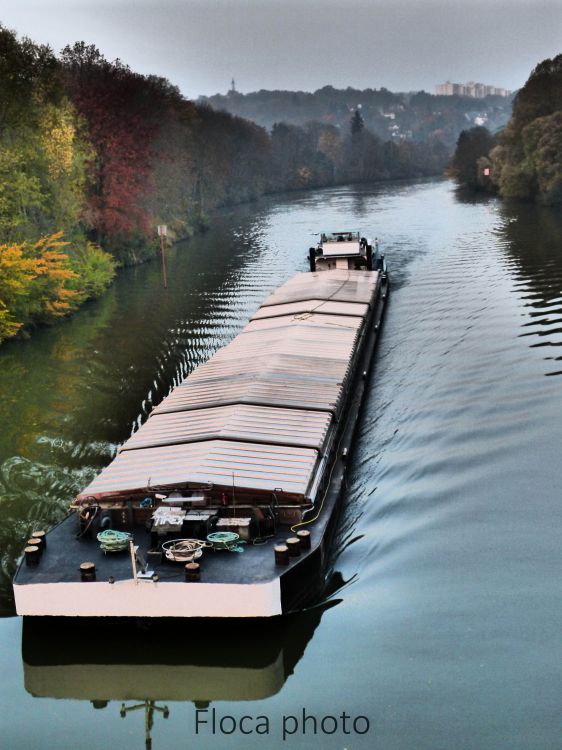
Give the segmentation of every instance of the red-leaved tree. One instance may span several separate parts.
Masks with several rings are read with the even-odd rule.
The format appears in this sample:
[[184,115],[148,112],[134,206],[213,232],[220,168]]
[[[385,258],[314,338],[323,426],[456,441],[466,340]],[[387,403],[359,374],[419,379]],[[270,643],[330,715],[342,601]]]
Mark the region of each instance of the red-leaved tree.
[[149,217],[143,206],[143,199],[151,192],[153,163],[156,157],[153,147],[158,133],[158,106],[151,96],[152,88],[143,76],[133,72],[119,61],[108,62],[94,46],[77,43],[72,47],[66,47],[62,53],[67,93],[81,116],[92,151],[88,165],[88,197],[84,220],[91,229],[95,240],[114,248],[118,243],[140,237],[149,237]]

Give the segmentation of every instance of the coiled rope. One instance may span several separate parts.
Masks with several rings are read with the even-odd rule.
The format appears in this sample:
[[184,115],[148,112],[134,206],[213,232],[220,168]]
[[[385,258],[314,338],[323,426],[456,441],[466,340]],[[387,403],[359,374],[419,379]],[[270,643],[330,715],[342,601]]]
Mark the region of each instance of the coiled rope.
[[203,548],[210,545],[203,541],[195,539],[177,539],[163,543],[162,548],[167,559],[173,562],[191,562],[202,556]]
[[132,538],[131,534],[127,532],[123,532],[110,529],[97,533],[97,538],[100,543],[100,548],[104,553],[113,552],[119,552],[129,548],[129,543]]
[[207,540],[211,543],[214,550],[227,550],[231,552],[242,552],[244,547],[240,546],[243,543],[240,539],[238,534],[234,532],[215,532],[207,535]]

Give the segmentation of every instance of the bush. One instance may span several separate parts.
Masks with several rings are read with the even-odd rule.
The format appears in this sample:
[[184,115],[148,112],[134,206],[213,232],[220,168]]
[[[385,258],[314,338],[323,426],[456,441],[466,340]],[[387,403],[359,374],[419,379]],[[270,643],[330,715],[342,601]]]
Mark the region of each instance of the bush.
[[99,297],[110,285],[116,273],[116,261],[111,255],[92,242],[86,242],[82,247],[73,248],[70,254],[70,267],[77,276],[71,283],[71,288],[77,292],[77,298],[80,304],[88,299]]
[[40,238],[36,243],[0,244],[0,341],[15,335],[25,326],[41,323],[46,323],[70,313],[88,298],[99,296],[111,282],[115,273],[115,262],[112,257],[90,242],[69,250],[69,243],[62,240],[62,232]]

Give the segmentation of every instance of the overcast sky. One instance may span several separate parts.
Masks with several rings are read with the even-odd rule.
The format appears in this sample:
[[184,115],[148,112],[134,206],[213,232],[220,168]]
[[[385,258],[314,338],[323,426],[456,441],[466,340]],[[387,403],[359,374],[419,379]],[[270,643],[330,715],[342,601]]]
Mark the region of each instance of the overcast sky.
[[562,52],[562,0],[0,0],[0,23],[40,42],[49,43],[57,52],[66,44],[82,40],[96,45],[109,60],[119,57],[137,71],[165,76],[190,98],[226,91],[233,75],[241,92],[277,88],[311,91],[330,83],[336,87],[377,88],[383,86],[396,91],[424,90],[434,92],[434,84],[448,80],[460,82],[473,80],[514,90],[523,84],[537,62]]

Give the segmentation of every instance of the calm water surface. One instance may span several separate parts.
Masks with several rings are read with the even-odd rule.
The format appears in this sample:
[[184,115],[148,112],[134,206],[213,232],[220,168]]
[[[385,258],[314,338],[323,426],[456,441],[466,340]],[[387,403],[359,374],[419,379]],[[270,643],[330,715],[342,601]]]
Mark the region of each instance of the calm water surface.
[[[208,234],[172,252],[167,293],[162,290],[158,263],[124,272],[109,293],[71,320],[0,349],[0,541],[2,558],[0,639],[0,746],[11,749],[147,748],[144,700],[168,707],[169,715],[155,710],[150,730],[153,750],[200,748],[332,748],[396,750],[556,750],[562,747],[561,529],[562,435],[562,217],[552,209],[506,207],[492,199],[466,202],[446,182],[339,188],[271,200],[225,214]],[[70,498],[93,477],[174,385],[239,331],[249,315],[272,289],[306,266],[306,252],[315,232],[349,228],[379,235],[391,267],[391,298],[350,470],[347,501],[325,602],[312,612],[277,628],[245,634],[225,623],[206,635],[189,626],[168,635],[137,627],[128,635],[68,633],[59,638],[44,629],[28,628],[13,613],[9,580],[22,544],[31,530],[61,518]],[[195,733],[195,700],[225,716],[268,717],[270,734],[214,733],[209,724]],[[314,735],[312,720],[302,729],[302,708],[312,717],[340,717],[335,733]],[[282,719],[292,714],[300,720],[295,734],[282,739]],[[341,713],[368,718],[346,735]],[[120,716],[121,704],[142,707]]]

